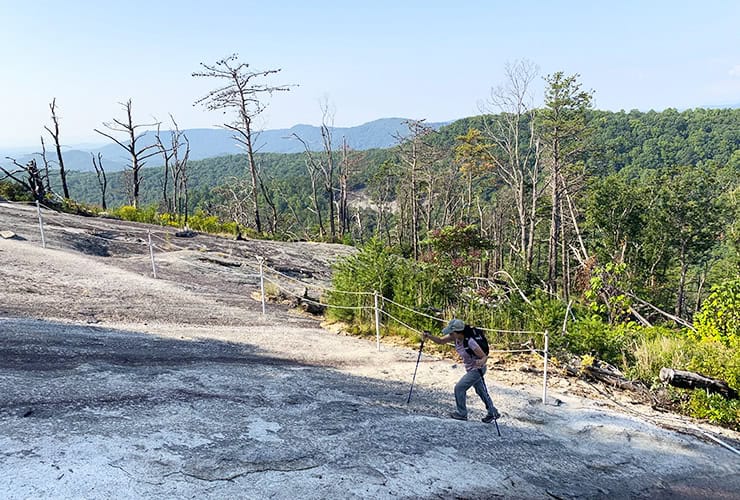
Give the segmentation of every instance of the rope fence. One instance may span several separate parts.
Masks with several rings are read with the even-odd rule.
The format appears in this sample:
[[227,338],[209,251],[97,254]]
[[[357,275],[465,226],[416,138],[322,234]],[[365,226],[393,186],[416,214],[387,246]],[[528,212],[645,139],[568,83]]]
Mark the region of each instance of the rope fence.
[[[265,282],[272,284],[280,291],[301,301],[325,308],[370,312],[374,313],[377,349],[380,352],[381,324],[381,317],[394,322],[411,331],[422,335],[423,332],[412,326],[387,310],[384,306],[390,305],[413,315],[442,323],[447,321],[443,318],[434,316],[399,303],[376,292],[338,290],[298,279],[265,265],[265,257],[256,255],[256,264],[251,264],[239,258],[238,266],[252,272],[243,275],[259,280],[262,314],[266,314],[266,301]],[[85,232],[85,236],[98,239],[147,247],[152,267],[152,278],[158,279],[155,250],[160,253],[167,253],[173,251],[192,251],[147,229],[147,239],[138,241],[114,240]],[[503,330],[497,329],[479,328],[485,332],[500,334],[542,335],[544,339],[544,349],[527,348],[509,349],[491,349],[491,353],[540,353],[544,358],[542,402],[547,403],[547,379],[549,336],[548,332]],[[38,202],[22,203],[2,202],[14,208],[36,208],[42,247],[47,248],[46,229],[53,227],[78,234],[81,229],[68,227],[56,220],[53,225],[45,223],[41,207],[54,211]],[[372,296],[374,303],[353,306],[329,303],[322,300],[322,296],[330,296],[334,294],[344,294],[357,296],[362,301]],[[208,265],[191,262],[186,260],[187,264],[200,271],[212,273],[215,269]],[[279,280],[290,282],[293,286],[298,285],[304,289],[303,294],[293,291]],[[316,300],[307,296],[307,289],[322,291],[322,295]]]

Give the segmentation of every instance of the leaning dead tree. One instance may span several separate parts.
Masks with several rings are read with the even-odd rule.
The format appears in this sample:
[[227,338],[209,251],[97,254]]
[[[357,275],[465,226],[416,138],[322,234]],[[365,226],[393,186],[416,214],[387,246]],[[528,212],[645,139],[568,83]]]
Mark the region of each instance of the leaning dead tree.
[[10,171],[0,166],[0,170],[5,174],[5,178],[9,178],[15,181],[31,194],[34,200],[40,202],[45,200],[47,192],[45,186],[44,177],[42,173],[38,168],[35,159],[31,159],[26,165],[22,165],[13,158],[7,157],[7,159],[12,161],[17,168],[16,170]]
[[140,170],[144,167],[146,159],[159,153],[156,148],[156,144],[141,146],[138,142],[144,134],[137,131],[143,127],[152,127],[158,124],[134,124],[132,116],[132,102],[130,98],[126,103],[120,103],[126,113],[126,118],[123,120],[115,119],[111,122],[105,122],[102,124],[113,133],[124,133],[128,137],[125,139],[119,139],[109,133],[96,129],[94,131],[110,139],[121,147],[129,154],[130,162],[127,166],[131,174],[131,201],[135,209],[138,208],[138,203],[141,178]]
[[64,198],[69,199],[70,197],[67,181],[60,141],[59,121],[56,112],[56,100],[55,97],[49,105],[51,111],[51,115],[53,126],[53,130],[47,126],[44,127],[53,138],[57,155],[60,176]]
[[200,104],[213,111],[232,112],[237,116],[232,122],[222,125],[234,133],[234,139],[246,150],[251,181],[250,194],[255,228],[258,233],[262,233],[262,226],[258,198],[258,172],[255,155],[257,149],[255,143],[257,135],[254,120],[266,107],[262,100],[265,95],[270,96],[275,92],[290,90],[295,85],[271,85],[257,82],[281,71],[277,69],[262,71],[251,71],[247,63],[239,62],[237,53],[209,65],[204,63],[200,64],[205,71],[192,73],[192,77],[206,77],[223,81],[222,85],[196,101],[195,104]]

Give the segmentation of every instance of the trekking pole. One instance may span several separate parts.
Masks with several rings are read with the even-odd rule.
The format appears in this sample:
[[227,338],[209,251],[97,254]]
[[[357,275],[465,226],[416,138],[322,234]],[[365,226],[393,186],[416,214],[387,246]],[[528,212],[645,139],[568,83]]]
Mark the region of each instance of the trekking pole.
[[[488,397],[490,401],[490,394],[485,383],[484,375],[482,369],[478,367],[478,372],[480,375],[483,386],[485,391],[488,396]],[[494,422],[499,438],[501,435],[500,430],[496,418],[494,418],[493,421]]]
[[422,334],[422,337],[420,347],[414,372],[411,386],[407,400],[407,404],[411,403],[410,402],[414,384],[417,371],[421,356],[424,343],[424,336]]

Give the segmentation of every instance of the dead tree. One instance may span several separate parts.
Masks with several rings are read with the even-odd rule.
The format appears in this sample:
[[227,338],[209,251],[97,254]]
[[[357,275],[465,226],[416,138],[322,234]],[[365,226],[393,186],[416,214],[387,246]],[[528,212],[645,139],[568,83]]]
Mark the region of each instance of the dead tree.
[[268,77],[282,70],[278,69],[263,71],[250,71],[249,64],[238,62],[238,56],[234,54],[211,65],[200,63],[206,71],[193,73],[192,77],[206,77],[226,81],[223,85],[194,102],[203,105],[209,110],[218,111],[233,111],[237,116],[235,120],[222,126],[234,132],[234,138],[246,151],[252,184],[250,193],[252,202],[255,227],[258,233],[262,233],[258,196],[258,175],[255,157],[257,132],[253,121],[266,107],[261,96],[280,91],[289,91],[293,85],[269,85],[256,83],[254,80]]
[[55,97],[49,105],[51,112],[51,116],[53,124],[53,130],[46,126],[44,127],[50,134],[54,140],[58,160],[60,176],[64,198],[69,199],[70,197],[66,176],[66,172],[62,155],[60,141],[59,123],[57,114],[56,113],[56,100]]
[[339,192],[337,202],[337,213],[340,234],[343,238],[349,232],[351,218],[348,207],[349,180],[355,169],[358,163],[358,159],[350,150],[349,146],[345,137],[342,138],[342,157],[340,162],[338,175],[339,183]]
[[131,183],[132,201],[134,208],[138,208],[139,202],[139,194],[141,179],[140,173],[145,164],[146,159],[159,153],[156,149],[156,144],[152,144],[145,146],[138,145],[137,142],[145,134],[136,132],[143,127],[152,127],[158,124],[134,124],[132,116],[132,102],[130,98],[126,103],[120,103],[126,113],[126,119],[122,121],[114,118],[112,122],[105,122],[102,124],[112,132],[123,133],[127,134],[127,139],[119,139],[108,133],[95,129],[94,131],[110,139],[121,147],[129,154],[130,164],[127,166],[131,174]]
[[47,192],[45,186],[43,176],[37,166],[35,159],[31,159],[26,165],[21,165],[13,158],[7,157],[18,169],[10,171],[0,166],[0,168],[7,178],[11,178],[18,183],[31,194],[34,200],[40,202],[45,200]]
[[324,166],[321,170],[323,175],[324,192],[328,199],[329,213],[330,237],[333,242],[336,236],[335,207],[334,182],[334,153],[332,147],[332,140],[333,118],[332,119],[332,126],[327,125],[328,108],[324,105],[323,112],[323,117],[321,125],[321,133],[324,150],[325,160]]
[[[157,126],[157,130],[155,138],[156,142],[156,146],[163,160],[162,202],[164,209],[170,213],[174,213],[176,203],[178,187],[178,180],[182,170],[182,166],[181,158],[186,162],[189,155],[189,143],[186,136],[179,128],[173,116],[169,115],[174,128],[170,131],[169,144],[165,145],[162,136],[159,123]],[[173,189],[172,198],[169,197],[169,182],[171,176],[173,183]],[[186,154],[181,157],[180,149],[186,148]]]
[[102,160],[102,153],[98,152],[97,157],[97,163],[95,155],[91,151],[91,157],[93,166],[96,173],[97,178],[98,182],[101,192],[101,206],[103,211],[107,210],[106,196],[107,186],[107,179],[106,174],[103,167]]
[[[328,203],[329,217],[329,233],[331,241],[336,241],[336,216],[337,212],[335,190],[335,159],[333,147],[333,115],[329,110],[329,104],[325,102],[321,104],[322,114],[322,122],[320,128],[323,150],[321,154],[313,154],[307,142],[296,134],[292,135],[303,144],[306,157],[306,166],[312,182],[312,197],[314,201],[314,209],[317,214],[320,232],[323,238],[324,230],[320,206],[317,194],[316,184],[317,176],[321,176],[324,194]],[[346,190],[346,177],[344,181]]]
[[411,135],[407,138],[397,133],[394,137],[398,143],[399,158],[404,169],[402,177],[405,181],[404,185],[408,206],[410,236],[414,259],[419,259],[419,248],[422,211],[421,200],[425,185],[421,175],[422,169],[429,160],[429,146],[425,140],[434,130],[421,120],[409,120],[405,122]]
[[544,188],[541,177],[542,171],[539,142],[535,129],[535,109],[532,102],[531,85],[539,71],[536,65],[523,59],[513,64],[507,64],[505,68],[507,78],[505,84],[492,90],[488,106],[490,110],[498,112],[493,119],[485,124],[483,135],[483,144],[470,146],[478,147],[482,154],[484,163],[476,169],[493,170],[497,175],[511,190],[515,207],[518,232],[518,241],[512,245],[526,272],[531,272],[532,268],[536,238],[537,213]]
[[174,132],[173,143],[179,144],[174,149],[172,169],[173,191],[172,199],[179,218],[184,216],[184,225],[187,226],[188,222],[188,182],[187,168],[190,151],[190,146],[188,138],[185,134],[180,131],[177,125],[173,120],[175,128]]
[[160,124],[158,124],[155,137],[157,149],[158,149],[163,161],[162,193],[162,206],[165,211],[169,212],[173,211],[170,203],[168,191],[168,185],[170,177],[170,161],[173,157],[175,148],[169,148],[164,145],[161,136]]
[[45,181],[45,186],[46,192],[52,192],[50,181],[49,161],[46,155],[46,151],[45,142],[43,136],[41,136],[40,139],[42,150],[40,155],[44,166],[44,172],[43,177]]
[[313,207],[308,209],[313,211],[317,218],[317,222],[319,230],[319,237],[323,238],[325,234],[321,204],[319,200],[317,187],[319,174],[321,166],[320,160],[315,157],[310,149],[309,145],[301,138],[296,134],[292,135],[304,145],[305,154],[304,163],[306,167],[307,173],[311,182],[311,196]]

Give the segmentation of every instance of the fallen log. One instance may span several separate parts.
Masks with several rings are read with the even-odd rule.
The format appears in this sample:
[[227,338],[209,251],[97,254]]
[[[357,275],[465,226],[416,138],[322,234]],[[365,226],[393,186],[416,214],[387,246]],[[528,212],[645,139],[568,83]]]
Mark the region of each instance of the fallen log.
[[646,388],[642,383],[629,380],[623,376],[617,371],[601,368],[597,366],[583,366],[581,369],[584,375],[611,386],[624,390],[629,390],[637,392],[645,392]]
[[732,388],[724,381],[712,378],[693,372],[672,369],[664,367],[660,371],[659,377],[662,382],[679,388],[692,389],[705,389],[709,392],[719,394],[726,399],[738,399],[738,392]]

